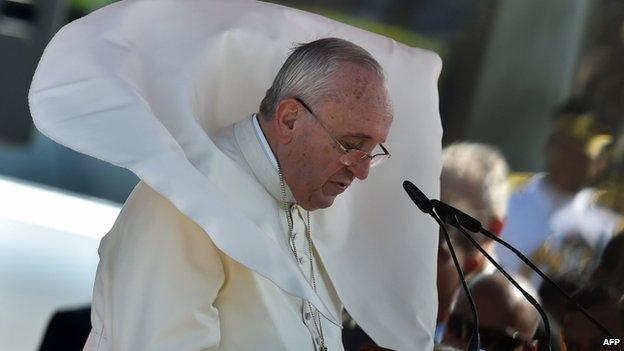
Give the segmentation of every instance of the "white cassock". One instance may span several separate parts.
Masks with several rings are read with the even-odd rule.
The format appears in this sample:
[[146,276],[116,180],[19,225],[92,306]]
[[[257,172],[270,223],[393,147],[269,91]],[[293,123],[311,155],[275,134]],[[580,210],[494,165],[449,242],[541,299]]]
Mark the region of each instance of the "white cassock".
[[[403,179],[411,179],[432,197],[437,197],[441,147],[436,83],[440,68],[439,57],[429,52],[404,46],[391,40],[311,14],[275,5],[248,1],[158,0],[134,0],[118,2],[63,27],[46,49],[33,80],[29,99],[35,125],[47,136],[75,150],[131,170],[141,179],[112,229],[99,246],[101,259],[95,285],[89,350],[313,350],[319,343],[319,329],[310,313],[318,310],[324,341],[329,350],[340,350],[340,312],[344,306],[360,325],[379,345],[399,350],[431,350],[436,313],[435,257],[438,237],[434,223],[418,212],[400,187]],[[356,182],[328,209],[311,213],[312,247],[308,251],[303,214],[298,206],[290,206],[298,255],[296,259],[286,234],[286,214],[276,196],[279,177],[250,115],[254,112],[293,44],[330,36],[347,39],[367,49],[384,67],[395,116],[387,143],[394,156],[381,167],[373,171],[365,182]],[[310,261],[316,275],[317,284],[311,284]]]
[[[596,189],[586,188],[573,195],[565,195],[555,191],[548,183],[544,174],[537,174],[531,178],[527,184],[510,197],[507,225],[502,234],[502,238],[510,243],[527,256],[534,259],[547,271],[563,273],[574,270],[582,265],[579,255],[584,254],[579,250],[587,251],[588,255],[597,257],[621,223],[621,216],[596,204]],[[501,246],[497,251],[502,265],[515,271],[525,271],[520,260]],[[536,278],[532,280],[536,284],[540,282]]]

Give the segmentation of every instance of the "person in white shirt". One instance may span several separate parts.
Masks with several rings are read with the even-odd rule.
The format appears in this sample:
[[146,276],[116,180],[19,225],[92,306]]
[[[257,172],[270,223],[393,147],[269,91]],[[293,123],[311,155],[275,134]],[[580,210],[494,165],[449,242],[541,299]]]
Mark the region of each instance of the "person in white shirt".
[[[510,199],[508,221],[501,237],[517,248],[545,270],[553,274],[571,272],[586,274],[595,264],[603,248],[621,224],[621,216],[597,204],[597,190],[590,186],[607,165],[612,136],[608,130],[598,122],[590,108],[572,99],[557,115],[554,127],[549,136],[546,147],[546,172],[537,174],[530,179],[526,185],[516,191]],[[540,279],[521,264],[516,257],[505,249],[501,249],[498,253],[504,267],[520,272],[534,279]]]

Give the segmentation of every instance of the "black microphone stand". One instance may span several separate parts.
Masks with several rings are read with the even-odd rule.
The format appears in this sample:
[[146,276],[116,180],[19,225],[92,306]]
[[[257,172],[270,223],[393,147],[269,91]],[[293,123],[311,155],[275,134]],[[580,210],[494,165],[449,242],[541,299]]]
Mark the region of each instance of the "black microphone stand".
[[551,342],[551,329],[550,324],[544,310],[535,299],[535,298],[526,292],[508,272],[500,266],[474,238],[469,234],[459,222],[456,213],[451,216],[455,223],[450,223],[455,226],[488,260],[510,281],[537,310],[543,321],[545,329],[546,351],[550,351],[552,349]]
[[431,216],[438,224],[443,233],[446,242],[449,248],[453,262],[460,279],[463,289],[467,296],[470,306],[474,323],[474,327],[469,342],[468,351],[480,351],[479,328],[479,322],[475,303],[466,283],[465,277],[457,259],[455,251],[450,240],[450,237],[443,222],[433,210],[433,207],[430,201],[415,185],[408,181],[404,181],[403,186],[409,196],[421,211]]
[[613,339],[614,337],[609,331],[592,316],[574,299],[568,294],[557,284],[536,266],[524,255],[508,243],[489,231],[481,227],[481,229],[477,232],[482,234],[507,248],[511,251],[526,264],[536,273],[542,278],[557,289],[568,301],[572,302],[579,311],[609,338]]
[[432,215],[441,228],[444,235],[445,241],[448,246],[456,269],[460,278],[461,283],[462,287],[466,294],[470,305],[474,323],[475,326],[469,342],[468,351],[476,351],[480,350],[480,339],[478,331],[479,329],[479,323],[478,316],[475,303],[472,296],[469,291],[463,272],[460,266],[453,247],[448,232],[445,227],[441,220],[435,216]]
[[[442,212],[442,217],[449,216],[453,213],[456,221],[461,225],[473,232],[477,232],[489,238],[502,245],[511,251],[543,279],[553,286],[585,316],[589,320],[610,339],[615,338],[607,329],[592,316],[575,300],[541,270],[529,259],[517,249],[496,235],[485,229],[480,222],[473,218],[469,215],[447,204],[437,200],[431,200],[432,205],[436,208],[436,211]],[[618,350],[620,349],[618,345]]]

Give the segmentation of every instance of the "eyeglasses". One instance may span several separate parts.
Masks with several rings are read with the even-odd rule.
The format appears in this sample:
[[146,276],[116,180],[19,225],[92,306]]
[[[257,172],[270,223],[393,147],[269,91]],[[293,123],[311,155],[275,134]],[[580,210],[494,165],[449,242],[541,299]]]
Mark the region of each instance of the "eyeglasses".
[[[535,341],[523,336],[518,331],[504,330],[480,326],[479,329],[480,345],[481,349],[489,351],[509,351],[517,349],[520,346],[527,346],[533,344]],[[447,324],[448,331],[456,337],[463,340],[469,340],[473,329],[473,322],[457,314],[450,314]]]
[[372,168],[381,164],[391,156],[387,149],[380,142],[379,146],[383,152],[372,155],[369,153],[359,149],[346,147],[328,130],[308,105],[299,97],[294,97],[294,99],[302,105],[314,118],[321,126],[329,136],[340,148],[343,154],[340,158],[340,162],[347,167],[355,166],[363,162],[369,162],[369,167]]

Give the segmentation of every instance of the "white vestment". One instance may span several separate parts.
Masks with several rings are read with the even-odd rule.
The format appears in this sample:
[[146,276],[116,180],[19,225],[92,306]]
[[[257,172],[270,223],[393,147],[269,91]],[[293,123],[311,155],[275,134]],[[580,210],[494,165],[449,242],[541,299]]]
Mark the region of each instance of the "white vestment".
[[[581,264],[578,257],[569,257],[571,262],[559,254],[566,250],[565,246],[570,243],[577,247],[582,243],[591,250],[596,258],[617,229],[621,219],[617,214],[600,206],[595,203],[595,190],[591,188],[586,188],[573,195],[566,195],[558,192],[549,185],[545,174],[536,174],[527,184],[512,195],[510,199],[507,224],[502,234],[502,239],[507,241],[528,257],[536,259],[538,265],[547,270],[555,269],[551,264],[547,264],[548,256],[552,256],[554,263],[562,273],[573,270]],[[521,271],[522,263],[515,255],[504,248],[497,246],[498,253],[502,266],[516,271]],[[539,284],[539,280],[532,279],[534,283]],[[570,252],[568,256],[579,254]]]
[[[431,350],[436,313],[436,268],[437,228],[432,220],[418,211],[401,188],[403,180],[410,179],[432,198],[437,197],[441,158],[441,128],[438,111],[437,80],[441,67],[439,57],[428,51],[408,47],[390,39],[314,15],[277,5],[244,0],[128,0],[117,2],[63,27],[46,48],[33,79],[28,99],[35,126],[48,137],[75,150],[133,171],[142,181],[104,247],[129,239],[114,233],[131,218],[127,214],[137,200],[151,198],[171,217],[179,214],[180,224],[207,235],[206,244],[211,243],[223,255],[222,266],[235,262],[274,284],[274,288],[311,303],[323,316],[324,325],[340,324],[339,305],[327,294],[315,292],[301,266],[283,240],[283,232],[273,207],[256,205],[276,202],[259,177],[240,166],[251,160],[237,160],[215,137],[217,130],[231,125],[256,110],[293,44],[328,37],[341,37],[367,49],[384,67],[389,95],[394,107],[394,119],[386,142],[393,156],[363,182],[355,181],[328,209],[315,211],[311,219],[314,244],[340,301],[358,323],[379,345],[399,350]],[[198,306],[180,301],[176,313],[154,309],[144,313],[130,313],[141,321],[126,321],[167,329],[172,351],[205,342],[209,335],[197,330],[211,311],[202,309],[193,319],[163,326],[167,314],[186,316]],[[127,294],[134,290],[148,294],[127,308],[138,308],[166,293],[175,300],[176,293],[128,282]],[[150,270],[128,255],[118,262],[129,262],[119,273],[132,272],[134,265],[157,280],[160,272]],[[220,327],[222,342],[236,342],[227,336],[236,334],[236,328],[231,321]],[[309,332],[299,328],[301,344],[310,343]],[[140,350],[149,334],[134,337]],[[280,326],[295,318],[294,314],[279,322]],[[113,296],[106,286],[95,289]],[[194,257],[177,258],[187,265]],[[104,323],[112,316],[99,316]],[[112,330],[110,335],[124,335]],[[197,336],[186,334],[186,328]]]
[[[101,260],[97,273],[93,305],[93,330],[85,350],[253,350],[314,350],[314,344],[320,345],[319,332],[314,323],[314,313],[303,300],[286,293],[270,281],[223,254],[203,231],[167,200],[144,183],[140,183],[130,196],[112,230],[104,238],[100,247]],[[249,214],[260,228],[273,235],[283,246],[288,246],[286,214],[282,207],[281,190],[277,171],[261,143],[263,138],[254,128],[250,117],[224,130],[215,139],[217,146],[263,186],[271,196],[266,198],[247,197]],[[341,303],[317,255],[311,260],[306,241],[303,210],[293,205],[295,244],[303,273],[310,280],[310,263],[314,264],[317,291],[336,315],[340,315]],[[321,326],[325,345],[330,350],[342,350],[340,326],[322,317]],[[286,200],[292,203],[293,199],[288,190]]]

